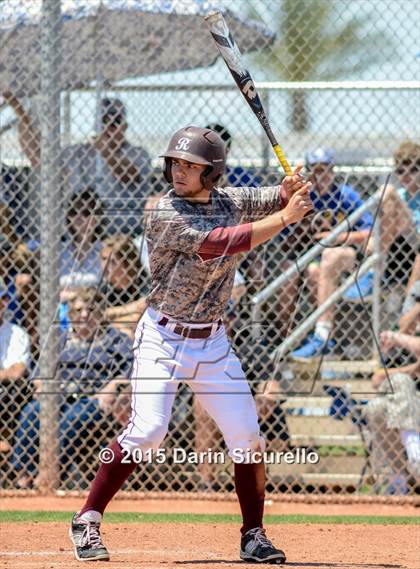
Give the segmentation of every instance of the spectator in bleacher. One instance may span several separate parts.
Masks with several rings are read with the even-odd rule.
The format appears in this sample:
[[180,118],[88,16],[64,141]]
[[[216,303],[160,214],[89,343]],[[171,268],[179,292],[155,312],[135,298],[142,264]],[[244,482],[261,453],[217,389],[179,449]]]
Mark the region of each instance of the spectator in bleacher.
[[372,378],[373,386],[381,395],[367,401],[358,401],[352,398],[348,390],[337,386],[323,386],[327,393],[334,398],[330,413],[337,419],[341,420],[348,415],[357,426],[369,429],[371,442],[369,458],[373,473],[378,477],[376,487],[385,483],[383,490],[384,494],[407,494],[410,477],[416,486],[420,481],[420,400],[416,394],[415,381],[420,375],[419,357],[420,353],[420,338],[401,335],[387,331],[380,335],[384,353],[393,346],[408,348],[416,352],[417,361],[414,365],[376,371]]
[[[132,359],[132,341],[124,334],[107,325],[104,319],[106,304],[103,294],[92,288],[81,288],[73,291],[74,295],[69,304],[71,328],[60,339],[60,353],[57,373],[61,391],[60,424],[60,438],[62,474],[64,480],[68,475],[68,470],[72,463],[77,464],[80,460],[80,452],[101,443],[116,427],[113,411],[118,385],[128,385],[128,377]],[[18,477],[17,485],[21,487],[30,487],[34,482],[37,472],[39,440],[39,416],[40,406],[36,394],[40,387],[40,383],[35,374],[34,384],[36,392],[33,400],[24,407],[20,416],[13,452],[13,465]]]
[[[13,227],[12,220],[12,210],[0,203],[0,276],[4,281],[8,290],[8,304],[7,311],[8,319],[13,323],[23,327],[28,332],[32,339],[32,348],[36,349],[36,339],[37,316],[39,277],[39,251],[34,251],[29,248],[34,244],[19,237]],[[31,280],[31,293],[27,287],[26,293],[23,289],[24,282],[28,285]],[[33,303],[33,312],[30,307],[29,303]]]
[[[419,320],[415,316],[420,307],[420,297],[407,294],[400,321],[400,327],[405,322],[412,332],[406,333],[388,330],[381,333],[380,340],[383,358],[387,358],[391,350],[405,351],[412,355],[411,362],[401,366],[378,369],[372,376],[372,385],[382,395],[366,402],[362,402],[351,399],[350,394],[341,388],[327,386],[327,392],[335,398],[332,408],[335,417],[342,420],[349,412],[353,422],[367,426],[370,432],[372,441],[370,460],[374,472],[383,480],[384,472],[386,473],[385,494],[407,494],[410,476],[417,485],[420,481],[420,400],[415,392],[420,386],[420,337],[413,335],[418,332]],[[417,273],[413,270],[411,283],[419,275],[417,266]],[[413,290],[412,286],[408,286],[409,291]]]
[[5,282],[0,277],[0,417],[1,433],[0,438],[2,438],[3,430],[7,429],[9,433],[13,432],[19,411],[25,386],[21,383],[29,370],[31,359],[31,350],[30,339],[26,331],[21,327],[5,319],[5,314],[8,304],[8,292]]
[[394,331],[388,330],[381,333],[380,338],[384,354],[388,353],[391,348],[397,347],[405,350],[411,353],[414,357],[414,361],[402,367],[382,369],[375,372],[374,381],[374,386],[378,387],[382,381],[386,378],[386,373],[390,374],[396,372],[410,374],[413,378],[415,384],[420,378],[419,374],[420,370],[420,337],[412,334],[405,334],[399,331]]
[[411,274],[407,284],[405,301],[402,308],[402,312],[399,323],[399,328],[402,333],[411,334],[420,334],[420,254],[417,253]]
[[12,246],[16,246],[20,241],[20,239],[15,230],[12,223],[13,214],[9,207],[5,204],[0,201],[0,245],[8,243]]
[[364,412],[373,438],[373,448],[375,455],[385,466],[389,467],[392,473],[389,482],[387,493],[407,493],[407,479],[410,474],[418,484],[420,479],[420,401],[416,394],[416,383],[420,386],[420,337],[398,332],[386,331],[381,334],[382,349],[385,354],[392,348],[398,347],[412,353],[416,362],[397,368],[382,369],[375,372],[372,379],[373,386],[382,394],[387,394],[387,397],[378,397],[368,403]]
[[34,214],[39,208],[37,203],[34,203],[34,194],[35,186],[33,182],[32,169],[23,163],[17,166],[0,162],[0,202],[7,206],[12,210],[13,214],[12,224],[19,237],[30,246],[31,242],[39,237],[39,222],[36,226],[37,217]]
[[4,204],[0,203],[0,278],[7,291],[8,311],[12,321],[14,321],[14,317],[17,307],[14,301],[13,280],[13,264],[11,258],[11,256],[19,240],[10,224],[11,212]]
[[[315,211],[320,213],[321,221],[321,231],[315,232],[315,238],[320,240],[328,236],[333,228],[362,206],[364,202],[355,188],[347,184],[336,184],[334,170],[334,154],[332,150],[319,148],[314,151],[307,152],[305,156],[306,168],[313,185],[311,196]],[[310,278],[317,282],[317,302],[319,307],[332,295],[339,285],[339,280],[343,272],[350,271],[354,268],[357,259],[368,240],[373,222],[372,215],[366,211],[353,226],[339,235],[331,246],[324,248],[318,266],[315,262],[309,266]],[[334,344],[330,338],[332,333],[334,321],[334,308],[330,307],[317,321],[315,331],[306,338],[301,346],[292,352],[292,358],[301,361],[307,361],[320,356],[330,350]]]
[[[420,321],[418,317],[420,313],[420,255],[417,255],[407,286],[406,296],[399,322],[400,331],[387,330],[381,333],[380,341],[385,357],[392,350],[403,350],[411,355],[411,361],[402,366],[377,370],[372,379],[373,385],[379,392],[388,394],[387,398],[382,397],[368,404],[367,409],[370,426],[377,448],[385,448],[383,455],[393,472],[389,485],[388,493],[407,493],[407,474],[411,475],[418,484],[420,480],[420,401],[416,393],[420,388]],[[404,453],[408,461],[402,460]],[[407,466],[408,473],[404,470]],[[389,443],[392,438],[393,444]]]
[[102,289],[107,301],[106,317],[111,325],[134,338],[135,328],[146,307],[146,296],[149,286],[149,269],[142,264],[138,248],[132,239],[124,235],[108,237],[102,244],[101,259],[103,274],[103,282]]
[[[400,321],[400,331],[392,331],[388,330],[381,333],[380,340],[383,358],[387,358],[391,350],[403,350],[411,355],[411,361],[402,366],[377,369],[372,378],[373,387],[378,390],[381,396],[369,401],[368,404],[352,410],[353,416],[359,414],[359,419],[366,422],[372,437],[372,450],[371,461],[375,470],[381,475],[384,468],[389,471],[386,493],[391,494],[400,493],[405,494],[408,490],[408,480],[411,476],[417,484],[420,480],[420,401],[415,391],[420,388],[420,337],[415,335],[419,330],[419,319],[415,317],[420,308],[420,296],[412,294],[419,282],[420,272],[419,255],[407,286],[407,294]],[[349,407],[358,403],[352,400]],[[406,333],[401,330],[404,325],[407,329]]]
[[11,257],[14,269],[14,292],[16,304],[16,317],[15,321],[24,327],[30,335],[32,343],[32,350],[33,361],[37,360],[39,346],[38,345],[38,326],[40,302],[40,250],[32,251],[24,244],[19,244],[12,253]]
[[[398,181],[397,187],[390,185],[385,189],[381,205],[381,249],[385,261],[388,255],[387,272],[391,279],[399,279],[404,282],[411,270],[419,245],[420,221],[420,144],[410,141],[406,141],[400,145],[394,153],[395,171]],[[372,269],[344,293],[343,298],[351,302],[360,302],[369,300],[373,290],[373,279],[374,273]],[[368,251],[373,249],[373,243],[369,243]]]
[[420,389],[420,320],[418,316],[420,313],[420,255],[417,255],[407,286],[406,296],[399,321],[399,331],[393,331],[389,330],[382,332],[380,340],[382,345],[384,354],[388,356],[391,350],[396,351],[396,350],[403,351],[411,356],[408,363],[404,362],[405,365],[398,365],[398,367],[388,367],[377,371],[374,376],[374,384],[377,388],[386,377],[386,373],[402,373],[410,375],[417,384],[417,388]]
[[[101,131],[87,143],[70,145],[61,151],[61,172],[63,197],[65,203],[72,193],[82,191],[87,187],[96,187],[102,200],[111,200],[109,204],[115,212],[121,211],[114,218],[109,230],[115,229],[116,232],[131,233],[140,223],[139,208],[142,209],[142,201],[147,195],[151,165],[148,153],[141,146],[135,146],[128,142],[126,135],[128,126],[125,107],[121,100],[116,98],[103,98],[101,102]],[[21,148],[35,170],[40,164],[40,132],[18,99],[10,91],[3,94],[4,99],[14,110],[18,119],[18,129]],[[131,216],[128,210],[132,210]]]
[[66,230],[62,240],[60,260],[60,285],[61,289],[85,286],[95,286],[101,281],[102,271],[100,253],[102,248],[101,239],[105,222],[104,217],[103,206],[96,191],[89,187],[72,195],[68,206],[66,218]]

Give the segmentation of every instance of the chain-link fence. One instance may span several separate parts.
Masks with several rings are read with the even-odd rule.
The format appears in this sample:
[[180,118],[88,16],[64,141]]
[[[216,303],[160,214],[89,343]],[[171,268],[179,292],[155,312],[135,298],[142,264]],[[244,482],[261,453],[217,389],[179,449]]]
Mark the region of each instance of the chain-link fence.
[[[98,466],[98,452],[128,424],[132,396],[129,382],[135,326],[144,311],[151,280],[145,237],[145,219],[167,187],[159,158],[173,131],[189,123],[218,130],[228,146],[228,167],[223,184],[231,186],[277,185],[283,178],[264,134],[219,58],[202,18],[209,9],[220,6],[256,82],[272,126],[292,164],[305,160],[305,174],[314,182],[314,214],[239,259],[233,292],[224,323],[253,389],[267,450],[267,489],[270,493],[408,495],[418,492],[420,464],[418,377],[418,326],[420,269],[418,253],[420,161],[419,128],[419,7],[412,1],[343,2],[310,0],[203,2],[198,0],[172,1],[88,0],[0,1],[0,252],[0,458],[1,490],[45,489],[86,490]],[[217,428],[185,384],[177,395],[168,434],[164,442],[164,458],[139,467],[124,489],[191,493],[233,490],[232,466]]]

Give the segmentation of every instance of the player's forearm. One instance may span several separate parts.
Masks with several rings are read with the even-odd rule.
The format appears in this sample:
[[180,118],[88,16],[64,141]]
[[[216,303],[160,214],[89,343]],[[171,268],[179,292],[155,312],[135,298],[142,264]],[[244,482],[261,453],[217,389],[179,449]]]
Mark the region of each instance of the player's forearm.
[[251,234],[251,249],[252,249],[276,236],[282,230],[293,222],[290,218],[286,210],[282,210],[261,220],[252,223]]

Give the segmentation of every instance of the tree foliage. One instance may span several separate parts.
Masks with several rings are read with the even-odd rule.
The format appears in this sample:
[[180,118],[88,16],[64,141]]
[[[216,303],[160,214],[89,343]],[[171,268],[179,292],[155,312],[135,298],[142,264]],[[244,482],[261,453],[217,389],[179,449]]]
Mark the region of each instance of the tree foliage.
[[[352,77],[384,59],[391,49],[391,41],[382,31],[371,31],[372,19],[367,17],[366,12],[343,20],[340,8],[343,4],[343,0],[283,0],[272,13],[269,24],[271,29],[277,32],[277,39],[269,49],[270,56],[261,52],[257,57],[264,60],[264,66],[271,80],[300,81],[316,80],[321,81],[336,80]],[[293,130],[304,131],[309,127],[309,118],[307,106],[307,91],[293,91],[291,95],[292,106],[290,119]]]

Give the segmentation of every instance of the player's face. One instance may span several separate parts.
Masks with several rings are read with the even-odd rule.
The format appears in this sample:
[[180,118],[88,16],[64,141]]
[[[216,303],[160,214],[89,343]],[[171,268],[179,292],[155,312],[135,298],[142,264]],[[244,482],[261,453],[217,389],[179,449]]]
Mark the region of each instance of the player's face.
[[333,165],[321,163],[308,167],[308,171],[309,175],[308,178],[313,184],[315,189],[321,194],[327,193],[330,189],[334,181]]
[[408,160],[407,161],[403,161],[399,164],[397,166],[395,171],[401,185],[413,196],[420,188],[420,162],[415,162]]
[[207,166],[198,164],[179,159],[172,159],[171,172],[172,174],[174,190],[178,196],[186,198],[198,198],[208,196],[208,191],[202,186],[201,175]]

